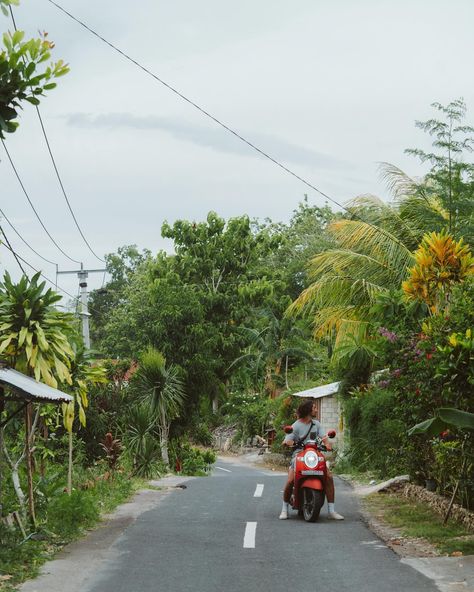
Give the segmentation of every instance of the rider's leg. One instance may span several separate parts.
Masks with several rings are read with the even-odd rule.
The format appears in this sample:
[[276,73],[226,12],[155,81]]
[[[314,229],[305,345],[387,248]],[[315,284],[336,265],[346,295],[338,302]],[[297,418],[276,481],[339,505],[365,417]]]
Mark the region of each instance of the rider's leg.
[[293,487],[294,479],[294,469],[290,466],[288,473],[287,481],[284,488],[283,497],[283,503],[281,513],[279,517],[281,519],[287,519],[289,510],[289,504]]
[[325,486],[325,491],[328,503],[328,518],[336,520],[341,520],[345,518],[340,514],[335,511],[335,491],[334,482],[332,474],[328,470],[327,474]]
[[290,503],[291,496],[293,488],[294,480],[294,469],[290,467],[289,469],[287,481],[284,488],[283,497],[284,502],[289,503]]

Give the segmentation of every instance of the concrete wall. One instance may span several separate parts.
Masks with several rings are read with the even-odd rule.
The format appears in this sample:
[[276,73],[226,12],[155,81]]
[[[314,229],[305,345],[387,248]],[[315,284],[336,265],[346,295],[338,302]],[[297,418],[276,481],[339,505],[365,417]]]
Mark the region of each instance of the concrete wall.
[[331,429],[336,430],[337,435],[333,442],[336,447],[340,449],[342,448],[343,438],[343,434],[340,429],[340,423],[341,411],[339,402],[334,394],[321,398],[321,423],[324,430],[326,432]]

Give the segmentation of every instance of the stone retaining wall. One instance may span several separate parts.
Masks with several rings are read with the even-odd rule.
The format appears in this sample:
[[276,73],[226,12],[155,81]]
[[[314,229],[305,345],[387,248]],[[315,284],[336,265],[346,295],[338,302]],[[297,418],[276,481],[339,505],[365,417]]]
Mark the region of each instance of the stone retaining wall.
[[[400,490],[403,496],[412,499],[418,500],[426,504],[436,512],[444,517],[446,514],[449,504],[449,499],[443,497],[420,486],[409,483],[406,483]],[[463,525],[469,532],[474,532],[474,513],[454,503],[450,514],[450,518]]]

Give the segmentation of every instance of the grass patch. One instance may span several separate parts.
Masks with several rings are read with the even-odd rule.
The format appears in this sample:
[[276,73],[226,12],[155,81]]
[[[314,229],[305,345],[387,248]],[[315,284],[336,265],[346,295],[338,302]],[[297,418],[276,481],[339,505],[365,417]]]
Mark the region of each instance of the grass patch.
[[86,529],[93,527],[99,522],[101,514],[111,512],[120,504],[128,500],[138,489],[147,487],[147,482],[141,479],[131,478],[125,474],[117,473],[113,478],[103,479],[98,475],[88,473],[87,489],[79,488],[73,491],[71,496],[61,492],[52,496],[43,513],[38,514],[38,526],[33,536],[25,541],[17,529],[10,529],[0,524],[0,592],[9,592],[14,590],[17,585],[25,580],[36,576],[44,562],[51,558],[66,544],[80,537]]
[[364,499],[363,503],[370,512],[390,525],[401,530],[402,535],[413,538],[424,538],[436,547],[442,554],[451,554],[455,552],[460,552],[464,555],[474,554],[474,535],[468,531],[462,526],[450,521],[446,526],[442,524],[444,519],[424,504],[392,494],[373,494]]
[[362,471],[344,459],[338,459],[331,467],[332,472],[337,475],[344,477],[357,484],[364,485],[368,485],[373,480],[380,482],[379,473],[372,471]]

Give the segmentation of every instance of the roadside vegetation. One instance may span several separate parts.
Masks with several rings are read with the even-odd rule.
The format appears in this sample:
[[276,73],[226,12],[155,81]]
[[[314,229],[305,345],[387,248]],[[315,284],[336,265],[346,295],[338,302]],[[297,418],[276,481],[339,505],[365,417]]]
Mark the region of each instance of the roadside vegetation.
[[395,494],[374,494],[364,499],[364,506],[379,519],[400,531],[401,536],[413,539],[424,539],[433,545],[440,554],[453,555],[474,555],[474,534],[456,523],[443,524],[443,517],[436,513],[424,504],[403,498]]
[[[60,408],[30,402],[24,415],[16,414],[19,405],[7,387],[0,389],[0,586],[32,575],[43,560],[133,493],[143,480],[173,472],[206,476],[215,460],[213,431],[226,426],[233,431],[236,446],[275,429],[277,449],[281,427],[294,419],[293,392],[339,380],[346,436],[339,466],[345,471],[364,471],[381,478],[408,472],[416,483],[434,482],[437,492],[470,509],[474,506],[474,260],[470,246],[474,240],[474,167],[467,159],[473,147],[473,129],[465,124],[466,110],[462,99],[446,105],[433,104],[438,118],[416,124],[433,138],[433,153],[409,150],[426,164],[426,176],[414,180],[393,165],[384,164],[381,169],[394,198],[389,203],[370,195],[351,200],[343,213],[312,205],[305,196],[287,223],[253,220],[245,215],[227,220],[211,211],[203,222],[180,220],[162,225],[161,235],[173,242],[173,253],[144,251],[127,244],[105,257],[110,281],[90,295],[93,351],[83,351],[77,319],[56,309],[60,297],[46,287],[38,275],[13,282],[7,272],[0,286],[0,361],[74,397]],[[60,60],[43,70],[53,46],[47,39],[25,42],[22,35],[6,35],[0,55],[0,139],[17,130],[16,118],[25,101],[34,105],[68,69]],[[422,511],[394,501],[385,514],[389,520],[415,513],[420,529],[428,531]],[[3,9],[18,2],[0,0]]]

